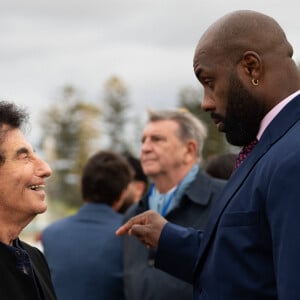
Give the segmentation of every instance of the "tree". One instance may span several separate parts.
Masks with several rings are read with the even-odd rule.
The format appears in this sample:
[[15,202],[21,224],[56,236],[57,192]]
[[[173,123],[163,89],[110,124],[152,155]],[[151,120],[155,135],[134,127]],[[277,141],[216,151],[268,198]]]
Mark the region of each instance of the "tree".
[[131,150],[126,136],[128,136],[127,132],[129,120],[128,110],[132,106],[128,98],[128,92],[126,87],[120,78],[116,76],[112,76],[106,83],[104,88],[103,109],[103,115],[102,113],[105,129],[105,131],[108,138],[108,148],[115,151],[120,153],[127,152]]
[[218,154],[228,152],[230,148],[229,144],[226,141],[224,135],[220,133],[210,117],[210,113],[204,112],[201,108],[201,100],[203,96],[202,90],[191,87],[185,87],[180,91],[179,96],[179,106],[185,108],[196,116],[205,123],[208,129],[208,136],[205,143],[203,151],[203,158],[205,159],[210,156],[214,154]]
[[62,89],[62,93],[59,97],[59,104],[53,104],[45,113],[42,118],[41,123],[43,133],[41,141],[47,160],[53,169],[53,173],[49,182],[49,189],[48,193],[52,201],[63,201],[66,205],[76,207],[81,204],[81,198],[79,186],[79,180],[82,168],[88,158],[95,149],[95,143],[98,139],[100,135],[99,124],[100,109],[95,105],[82,100],[78,91],[72,86],[67,85]]

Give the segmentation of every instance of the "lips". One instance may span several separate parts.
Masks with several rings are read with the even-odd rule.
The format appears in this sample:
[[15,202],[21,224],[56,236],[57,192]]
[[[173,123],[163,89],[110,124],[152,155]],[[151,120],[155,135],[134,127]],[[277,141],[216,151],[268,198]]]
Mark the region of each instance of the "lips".
[[42,185],[31,185],[28,187],[32,190],[37,191],[44,190],[45,189],[45,185],[41,184]]
[[224,123],[219,119],[214,119],[214,124],[215,122],[216,126],[220,132],[224,132]]

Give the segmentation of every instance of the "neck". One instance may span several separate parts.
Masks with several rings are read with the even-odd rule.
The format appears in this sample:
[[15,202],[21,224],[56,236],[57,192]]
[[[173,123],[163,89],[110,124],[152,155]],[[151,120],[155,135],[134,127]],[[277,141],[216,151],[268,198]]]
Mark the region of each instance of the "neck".
[[12,246],[13,245],[13,241],[18,237],[21,231],[21,229],[15,228],[5,228],[1,227],[0,234],[0,241],[5,244],[8,245]]
[[0,242],[12,246],[13,241],[17,238],[25,226],[29,225],[28,224],[32,219],[21,222],[15,222],[14,219],[4,216],[2,219],[2,214],[0,214]]
[[179,182],[178,183],[174,183],[167,181],[161,182],[163,181],[155,181],[154,179],[154,183],[156,188],[160,194],[162,194],[166,193],[176,186],[177,186]]
[[193,167],[190,167],[190,168],[182,170],[177,170],[171,173],[167,173],[159,174],[156,176],[151,176],[152,179],[155,185],[155,186],[159,193],[166,193],[179,184],[181,181],[187,174],[191,169]]

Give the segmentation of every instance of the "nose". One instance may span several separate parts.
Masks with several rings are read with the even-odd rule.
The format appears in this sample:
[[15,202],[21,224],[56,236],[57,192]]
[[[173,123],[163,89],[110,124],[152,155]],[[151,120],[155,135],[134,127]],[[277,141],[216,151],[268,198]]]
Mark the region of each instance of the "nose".
[[151,141],[150,143],[149,139],[144,139],[144,140],[141,147],[141,153],[148,152],[151,150]]
[[37,158],[37,172],[39,177],[41,177],[46,178],[51,176],[52,172],[52,171],[49,165],[45,161],[40,158]]
[[204,92],[204,96],[202,102],[201,101],[201,106],[204,112],[205,111],[214,111],[216,109],[215,102],[209,95],[207,92]]

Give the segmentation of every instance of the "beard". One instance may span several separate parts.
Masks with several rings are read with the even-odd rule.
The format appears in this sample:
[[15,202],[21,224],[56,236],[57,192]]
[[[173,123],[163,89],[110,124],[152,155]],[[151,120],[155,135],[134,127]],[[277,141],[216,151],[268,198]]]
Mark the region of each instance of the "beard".
[[227,104],[226,115],[223,119],[224,125],[224,130],[226,137],[227,141],[231,144],[237,146],[243,146],[247,145],[256,138],[257,134],[259,130],[261,121],[264,115],[264,109],[260,99],[257,98],[249,93],[244,87],[242,83],[237,76],[236,77],[233,73],[230,77],[230,83],[227,96]]

